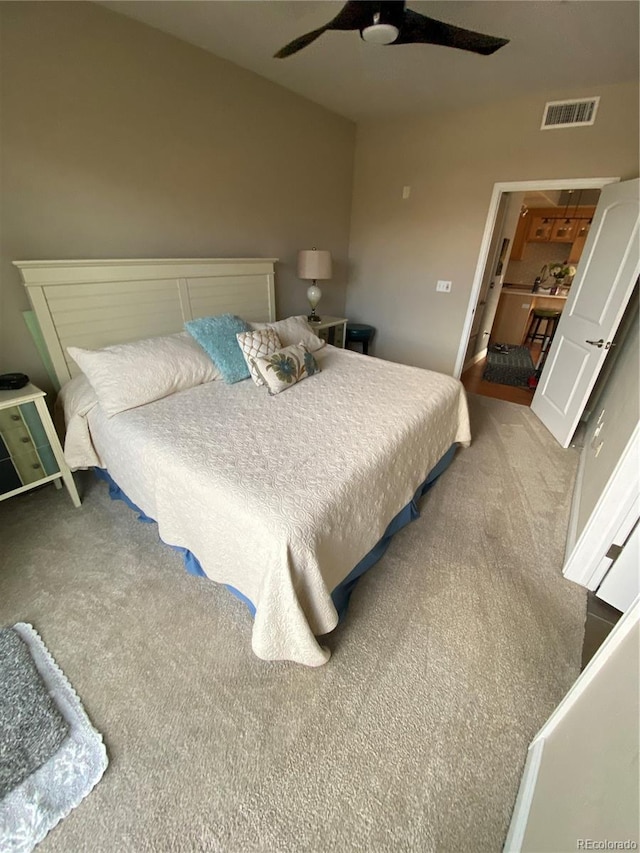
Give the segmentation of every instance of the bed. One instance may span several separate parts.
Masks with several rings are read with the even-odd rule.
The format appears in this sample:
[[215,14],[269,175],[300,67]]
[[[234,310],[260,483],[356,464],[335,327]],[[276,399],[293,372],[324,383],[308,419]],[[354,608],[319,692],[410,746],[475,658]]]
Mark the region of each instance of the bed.
[[163,542],[185,549],[205,576],[230,587],[246,601],[253,613],[252,648],[264,660],[290,660],[311,666],[324,665],[330,654],[316,639],[336,628],[339,608],[334,593],[348,583],[406,511],[453,454],[453,448],[471,441],[466,401],[461,382],[447,376],[327,346],[315,353],[320,371],[275,397],[248,380],[229,385],[221,381],[208,381],[109,417],[91,396],[93,390],[68,357],[67,346],[99,347],[143,337],[179,332],[186,320],[229,311],[257,323],[275,320],[273,259],[199,259],[162,261],[18,262],[67,402],[68,433],[64,451],[73,468],[100,467],[135,506],[156,522]]

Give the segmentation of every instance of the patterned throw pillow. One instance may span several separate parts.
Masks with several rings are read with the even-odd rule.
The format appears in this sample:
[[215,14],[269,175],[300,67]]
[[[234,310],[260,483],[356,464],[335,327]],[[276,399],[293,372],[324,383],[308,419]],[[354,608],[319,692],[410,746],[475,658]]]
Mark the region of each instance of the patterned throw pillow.
[[251,358],[252,365],[261,376],[268,388],[270,395],[275,395],[288,388],[305,378],[321,371],[316,360],[304,344],[300,343],[283,348],[266,357],[258,358]]
[[253,360],[259,358],[263,358],[269,356],[281,348],[282,344],[278,335],[272,328],[267,327],[259,330],[251,330],[237,334],[238,343],[246,361],[251,377],[256,385],[261,386],[265,384],[260,374],[254,365]]

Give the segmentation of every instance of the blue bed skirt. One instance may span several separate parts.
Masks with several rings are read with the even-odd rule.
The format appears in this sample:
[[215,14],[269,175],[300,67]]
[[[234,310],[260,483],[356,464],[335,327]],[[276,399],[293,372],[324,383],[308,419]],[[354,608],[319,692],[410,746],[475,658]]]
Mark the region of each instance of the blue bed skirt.
[[[380,560],[387,549],[393,536],[400,530],[420,515],[418,503],[453,460],[457,444],[454,443],[430,472],[425,480],[416,491],[412,499],[391,521],[382,537],[376,544],[333,591],[331,596],[341,622],[346,614],[350,597],[360,577]],[[121,500],[137,513],[140,521],[151,523],[156,523],[131,501],[104,469],[93,468],[97,477],[107,482],[110,497],[115,500]],[[183,555],[186,570],[195,576],[207,577],[196,557],[188,549],[178,546],[171,546]],[[224,585],[237,597],[246,604],[253,618],[255,614],[255,605],[238,590],[229,585]]]

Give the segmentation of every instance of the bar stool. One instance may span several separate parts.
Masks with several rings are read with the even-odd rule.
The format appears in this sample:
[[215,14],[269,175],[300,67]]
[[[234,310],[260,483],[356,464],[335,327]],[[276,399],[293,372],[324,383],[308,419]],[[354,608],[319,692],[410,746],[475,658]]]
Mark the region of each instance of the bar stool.
[[369,325],[348,322],[346,328],[346,344],[353,343],[360,343],[362,346],[362,354],[368,355],[368,346],[375,334],[375,328]]
[[[543,342],[543,347],[545,341],[550,342],[553,338],[562,312],[554,309],[540,309],[536,308],[532,312],[531,320],[527,334],[525,338],[525,345],[539,340]],[[545,323],[544,330],[541,332],[540,327],[543,322]]]

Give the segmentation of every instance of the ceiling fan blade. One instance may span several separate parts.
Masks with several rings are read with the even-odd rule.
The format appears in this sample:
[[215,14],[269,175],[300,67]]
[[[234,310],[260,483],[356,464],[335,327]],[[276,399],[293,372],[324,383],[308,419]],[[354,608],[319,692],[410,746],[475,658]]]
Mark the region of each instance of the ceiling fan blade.
[[274,58],[285,58],[297,52],[310,44],[314,41],[328,29],[328,25],[326,25],[303,35],[295,39],[286,45],[274,54]]
[[327,30],[359,30],[368,25],[372,22],[374,13],[381,4],[364,0],[349,0],[335,17],[325,25],[295,39],[286,45],[275,54],[274,58],[285,58],[308,46]]
[[484,55],[490,55],[509,42],[508,39],[494,37],[462,28],[433,19],[407,9],[405,13],[399,36],[392,44],[428,43],[461,49]]
[[[400,6],[399,1],[381,3],[368,0],[349,0],[340,11],[327,25],[327,29],[338,30],[359,30],[373,23],[373,18],[375,13],[385,6]],[[404,8],[404,1],[402,5]]]

